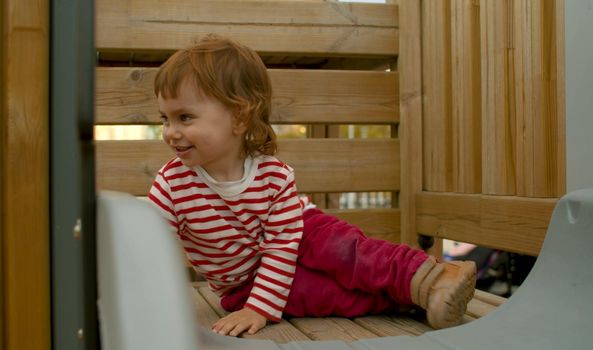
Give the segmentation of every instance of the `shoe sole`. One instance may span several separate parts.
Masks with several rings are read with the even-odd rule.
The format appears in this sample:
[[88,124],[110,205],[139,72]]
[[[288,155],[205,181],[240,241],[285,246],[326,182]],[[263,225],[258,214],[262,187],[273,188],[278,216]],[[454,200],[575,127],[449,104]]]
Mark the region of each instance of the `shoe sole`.
[[428,322],[433,328],[438,329],[459,325],[467,309],[467,304],[474,296],[476,281],[476,267],[473,262],[463,261],[456,261],[449,263],[459,267],[457,274],[457,278],[443,290],[438,291],[434,290],[437,294],[431,298],[427,313]]

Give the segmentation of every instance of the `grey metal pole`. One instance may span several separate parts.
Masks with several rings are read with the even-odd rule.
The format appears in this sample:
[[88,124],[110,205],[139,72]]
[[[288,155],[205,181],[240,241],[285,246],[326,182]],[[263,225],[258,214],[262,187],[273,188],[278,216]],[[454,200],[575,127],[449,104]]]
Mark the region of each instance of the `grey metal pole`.
[[51,6],[51,102],[51,221],[52,265],[52,348],[61,350],[78,349],[99,349],[96,304],[97,297],[95,245],[95,196],[93,134],[95,50],[94,43],[94,0],[54,0]]

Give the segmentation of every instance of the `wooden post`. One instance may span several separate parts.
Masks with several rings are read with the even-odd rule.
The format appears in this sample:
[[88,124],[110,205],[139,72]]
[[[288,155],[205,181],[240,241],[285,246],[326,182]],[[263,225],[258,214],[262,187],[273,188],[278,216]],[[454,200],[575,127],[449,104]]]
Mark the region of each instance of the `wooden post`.
[[452,88],[453,176],[453,192],[462,193],[481,193],[481,96],[480,63],[480,21],[479,2],[475,0],[452,0],[451,19]]
[[37,350],[50,349],[49,210],[49,144],[48,119],[49,15],[49,0],[4,0],[0,12],[0,21],[2,28],[0,39],[0,138],[1,146],[0,169],[0,336],[0,346],[7,350]]
[[400,79],[400,117],[401,123],[399,128],[401,163],[406,165],[401,167],[401,190],[399,198],[401,217],[401,232],[402,242],[417,246],[415,214],[415,195],[422,190],[422,160],[420,156],[422,152],[422,91],[421,14],[421,2],[416,0],[400,0],[400,54],[398,63]]
[[[327,133],[328,125],[318,124],[308,126],[307,131],[308,131],[307,136],[309,138],[326,138],[328,137]],[[328,209],[328,199],[326,193],[313,193],[311,197],[312,202],[320,208],[324,209]]]
[[508,83],[514,79],[509,68],[512,65],[508,62],[512,57],[510,53],[511,42],[510,33],[512,32],[511,23],[512,0],[480,0],[481,51],[482,123],[482,190],[483,194],[502,195],[515,195],[515,141],[516,130],[514,104],[508,99],[513,93],[514,86]]
[[515,80],[510,82],[515,88],[514,101],[517,126],[516,164],[517,172],[517,195],[532,197],[560,197],[564,191],[563,175],[557,173],[559,169],[564,168],[563,159],[564,155],[563,146],[564,142],[560,142],[563,116],[563,112],[559,113],[557,106],[562,89],[557,89],[558,74],[562,74],[562,69],[558,72],[558,29],[555,24],[559,19],[555,0],[539,0],[533,1],[515,0],[513,9],[512,60]]
[[556,172],[557,182],[557,186],[556,190],[559,197],[565,194],[567,190],[567,177],[566,152],[567,148],[566,141],[566,121],[565,80],[565,0],[557,0],[555,3],[555,22],[553,23],[555,32],[555,51],[551,59],[555,62],[552,66],[552,74],[555,78],[556,102],[554,106],[556,111],[558,127],[557,134],[557,145],[559,154]]
[[[449,0],[423,0],[422,5],[422,64],[423,108],[422,116],[423,158],[423,181],[425,190],[432,191],[448,192],[452,190],[452,176],[453,172],[451,102],[452,87],[451,80],[451,5]],[[404,70],[408,69],[404,64],[399,66]]]

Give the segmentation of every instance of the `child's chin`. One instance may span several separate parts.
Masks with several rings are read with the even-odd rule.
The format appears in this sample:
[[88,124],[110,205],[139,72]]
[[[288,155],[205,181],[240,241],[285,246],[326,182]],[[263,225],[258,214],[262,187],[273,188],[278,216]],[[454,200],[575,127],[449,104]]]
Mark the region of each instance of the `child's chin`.
[[192,168],[196,166],[197,166],[196,162],[192,162],[191,160],[187,159],[180,159],[183,165],[187,167]]

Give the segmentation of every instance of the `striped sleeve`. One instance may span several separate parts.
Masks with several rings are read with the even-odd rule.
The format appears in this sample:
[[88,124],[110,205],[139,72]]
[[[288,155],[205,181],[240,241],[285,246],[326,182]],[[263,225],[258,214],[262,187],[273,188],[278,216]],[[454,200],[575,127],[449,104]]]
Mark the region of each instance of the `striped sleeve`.
[[148,198],[176,232],[178,231],[179,225],[178,219],[174,209],[173,202],[171,195],[171,190],[168,182],[165,177],[163,168],[158,173],[153,183],[148,195]]
[[272,321],[279,322],[286,304],[293,280],[298,254],[298,249],[303,230],[302,211],[294,180],[294,174],[291,169],[286,178],[284,184],[277,193],[270,208],[268,219],[264,226],[264,238],[260,245],[261,260],[250,296],[245,305],[256,311]]

